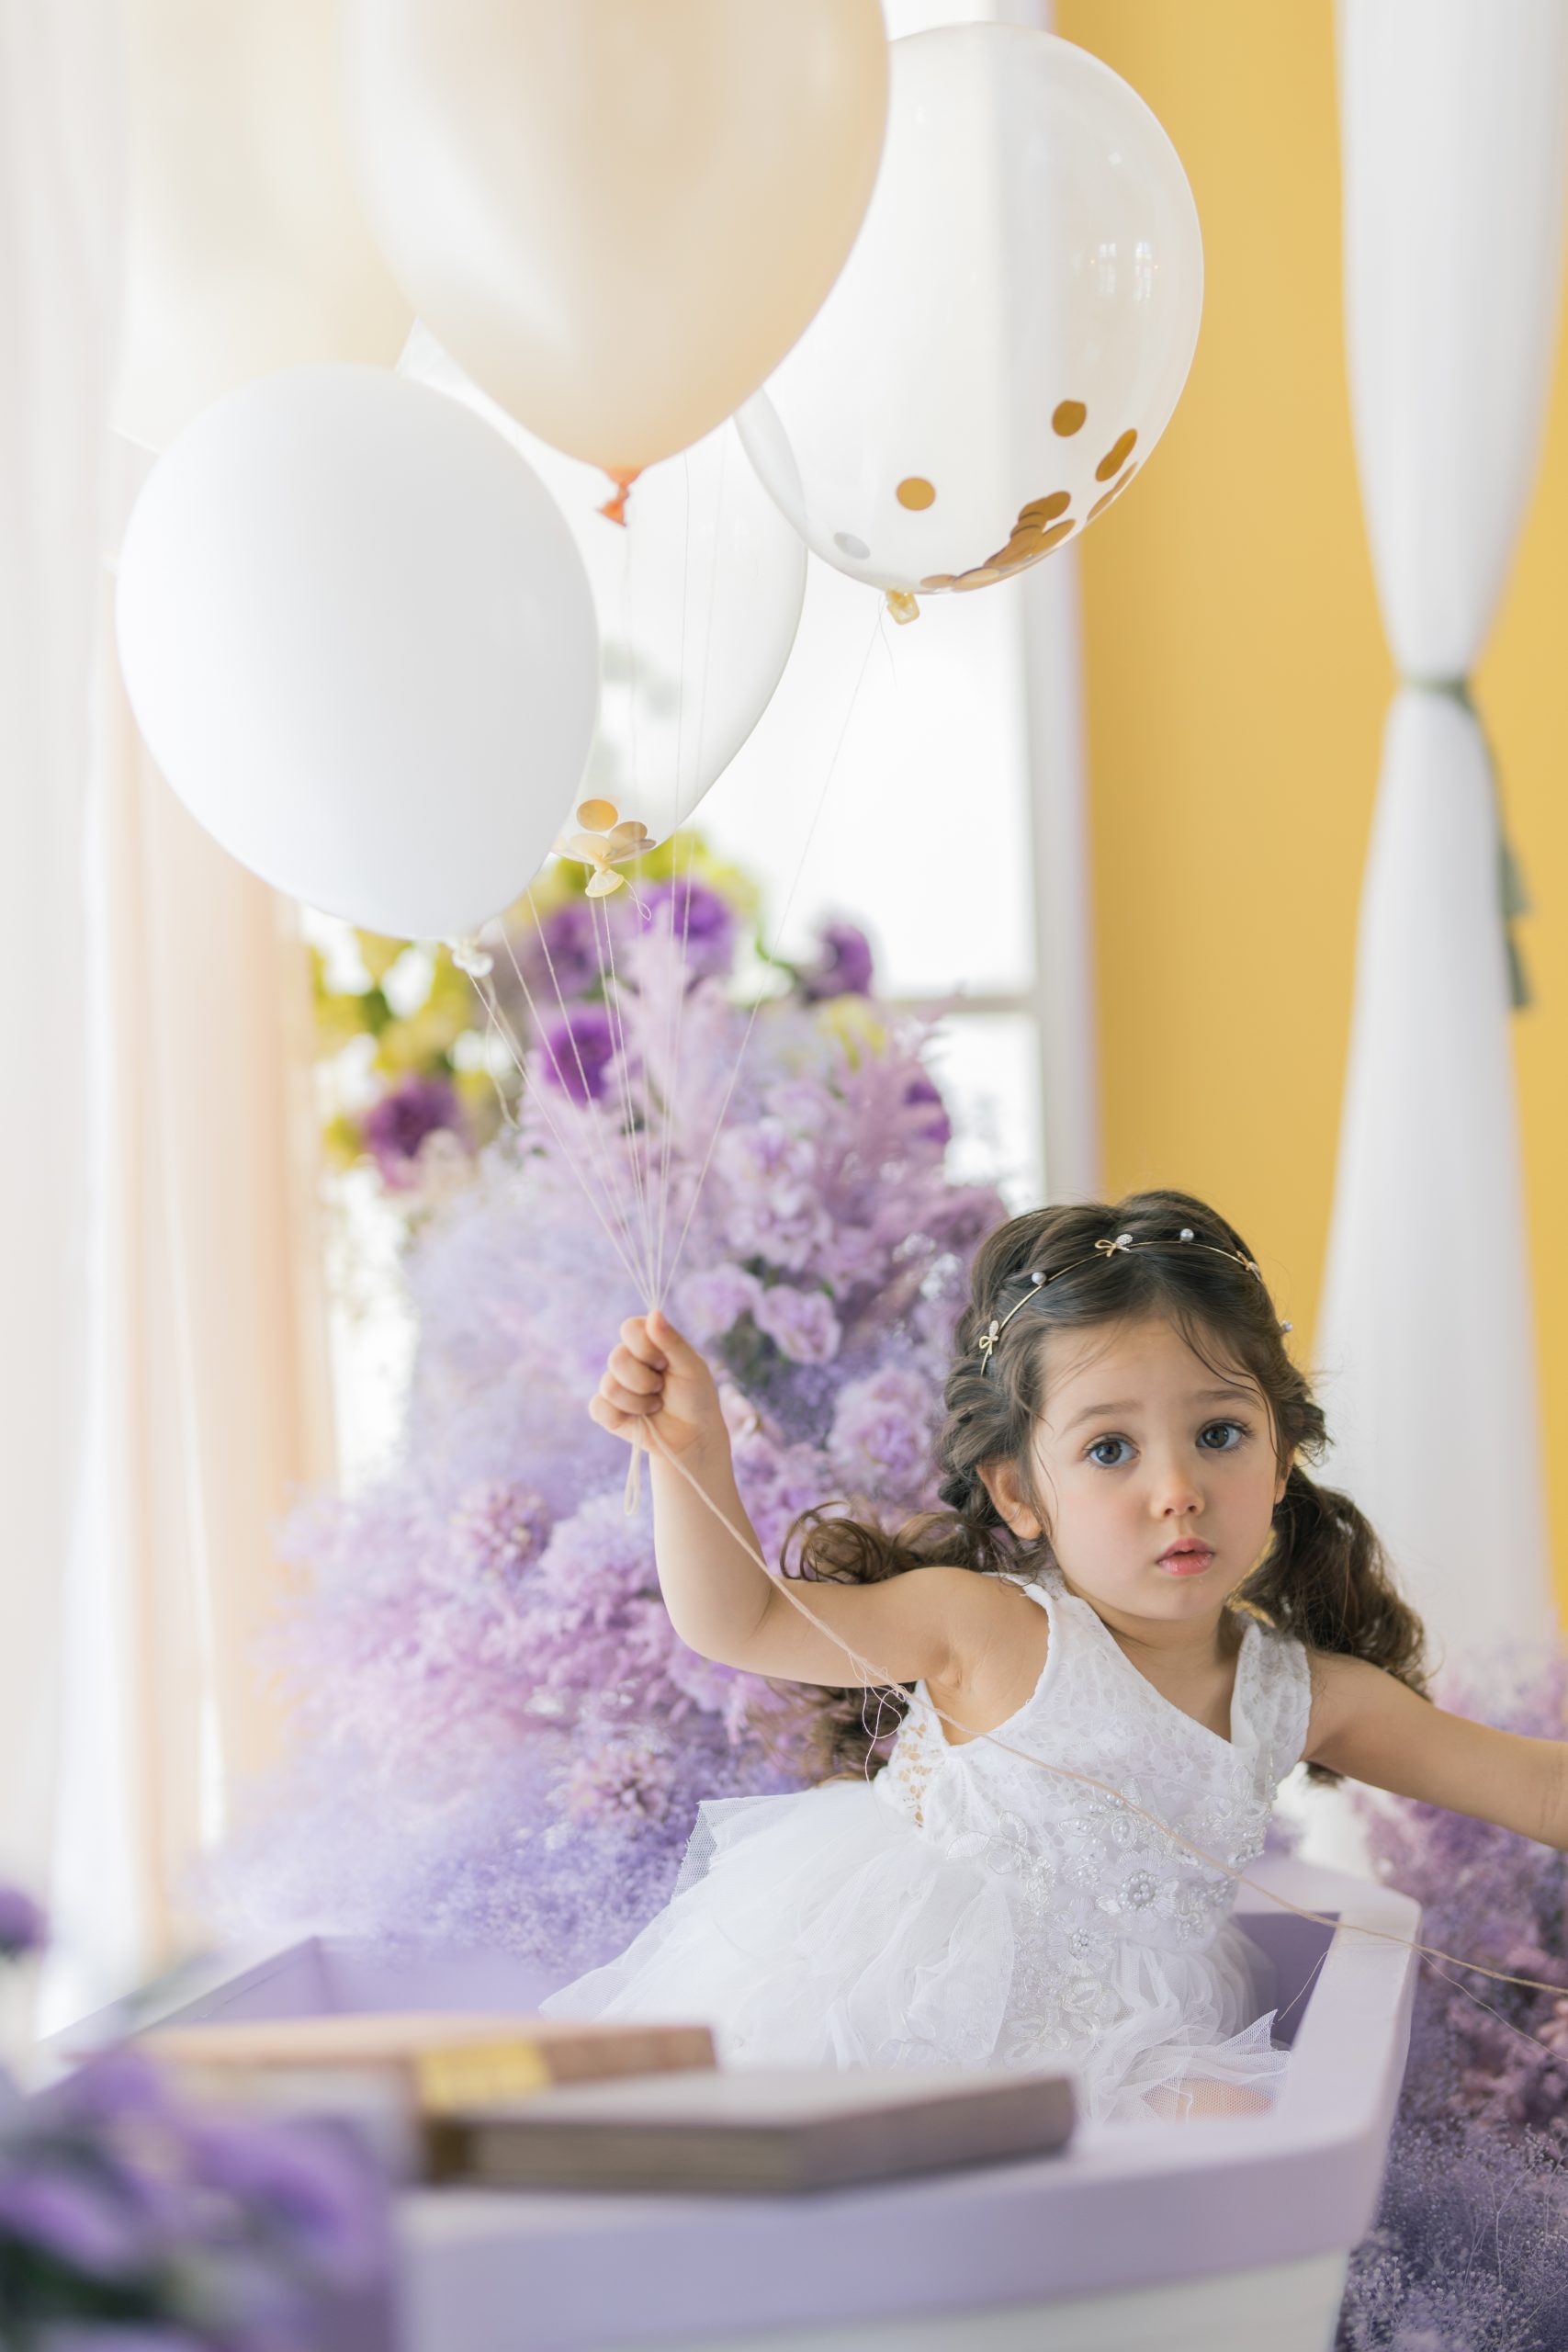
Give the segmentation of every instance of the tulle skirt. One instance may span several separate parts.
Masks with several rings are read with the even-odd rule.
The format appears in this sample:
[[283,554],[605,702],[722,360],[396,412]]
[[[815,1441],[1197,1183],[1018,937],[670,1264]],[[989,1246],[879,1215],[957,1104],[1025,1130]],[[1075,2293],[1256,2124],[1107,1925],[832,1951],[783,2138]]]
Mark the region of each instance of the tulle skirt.
[[1171,1950],[1118,1938],[1099,1938],[1092,1973],[1072,1961],[1066,1924],[1043,1927],[1021,1909],[994,1870],[942,1848],[867,1783],[843,1781],[785,1796],[705,1804],[672,1900],[618,1958],[555,1993],[542,2006],[548,2017],[708,2021],[726,2065],[846,2067],[1020,2065],[1073,2071],[1081,2116],[1096,2121],[1145,2120],[1217,2103],[1265,2104],[1278,2093],[1288,2055],[1273,2046],[1269,1962],[1231,1920],[1203,1950]]

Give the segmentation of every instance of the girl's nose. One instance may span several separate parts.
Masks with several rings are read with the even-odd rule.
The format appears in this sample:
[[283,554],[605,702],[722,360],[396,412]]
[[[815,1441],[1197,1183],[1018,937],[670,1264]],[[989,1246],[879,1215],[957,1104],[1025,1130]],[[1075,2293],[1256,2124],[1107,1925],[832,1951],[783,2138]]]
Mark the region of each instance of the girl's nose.
[[1201,1511],[1203,1506],[1201,1489],[1186,1464],[1172,1462],[1165,1465],[1155,1464],[1150,1502],[1155,1515],[1162,1519],[1184,1517]]

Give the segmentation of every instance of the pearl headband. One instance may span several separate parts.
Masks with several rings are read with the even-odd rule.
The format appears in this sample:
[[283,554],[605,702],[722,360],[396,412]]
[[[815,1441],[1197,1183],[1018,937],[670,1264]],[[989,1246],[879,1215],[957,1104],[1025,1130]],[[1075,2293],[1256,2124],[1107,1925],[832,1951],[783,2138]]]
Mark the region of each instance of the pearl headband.
[[[1091,1252],[1048,1275],[1036,1268],[1029,1272],[1032,1288],[999,1318],[994,1317],[978,1342],[982,1374],[987,1374],[999,1337],[1020,1309],[1032,1301],[1049,1283],[1097,1256],[1110,1260],[1135,1250],[1171,1246],[1167,1238],[1139,1243],[1129,1232],[1097,1240]],[[1193,1228],[1182,1228],[1175,1239],[1179,1244],[1190,1245],[1227,1258],[1252,1274],[1260,1283],[1263,1278],[1257,1263],[1238,1252],[1210,1244],[1197,1242]],[[1293,1327],[1289,1320],[1280,1321],[1281,1332],[1290,1332]]]

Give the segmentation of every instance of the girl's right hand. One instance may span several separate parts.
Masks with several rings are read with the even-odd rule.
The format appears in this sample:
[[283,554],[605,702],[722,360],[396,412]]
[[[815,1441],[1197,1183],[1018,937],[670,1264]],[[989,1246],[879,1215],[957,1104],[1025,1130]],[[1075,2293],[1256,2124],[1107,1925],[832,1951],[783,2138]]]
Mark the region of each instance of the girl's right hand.
[[619,1343],[612,1351],[589,1410],[595,1423],[633,1444],[644,1430],[651,1432],[650,1453],[656,1460],[660,1450],[678,1456],[728,1446],[728,1436],[713,1376],[702,1356],[657,1309],[652,1315],[629,1318],[622,1325]]

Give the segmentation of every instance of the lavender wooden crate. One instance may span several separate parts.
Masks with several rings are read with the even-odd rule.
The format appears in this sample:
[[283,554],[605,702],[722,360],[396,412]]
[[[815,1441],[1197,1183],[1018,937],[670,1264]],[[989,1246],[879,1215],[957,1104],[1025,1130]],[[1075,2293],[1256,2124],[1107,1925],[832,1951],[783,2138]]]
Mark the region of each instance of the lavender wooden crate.
[[[1349,2252],[1372,2220],[1405,2054],[1416,1961],[1407,1946],[1355,1933],[1359,1926],[1412,1938],[1420,1916],[1408,1898],[1340,1873],[1274,1858],[1254,1874],[1298,1904],[1339,1917],[1339,1934],[1300,1921],[1245,1891],[1237,1916],[1276,1964],[1282,2036],[1294,2045],[1284,2095],[1268,2116],[1083,2131],[1061,2156],[803,2200],[518,2195],[457,2189],[411,2192],[401,2199],[399,2235],[400,2352],[626,2352],[651,2346],[719,2352],[1327,2352]],[[184,2019],[310,2014],[324,2009],[525,2006],[548,1987],[497,1955],[432,1958],[312,1939],[191,1985],[154,2011]]]

